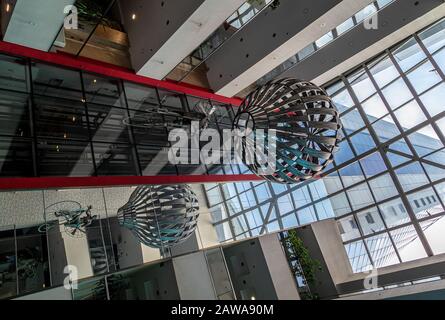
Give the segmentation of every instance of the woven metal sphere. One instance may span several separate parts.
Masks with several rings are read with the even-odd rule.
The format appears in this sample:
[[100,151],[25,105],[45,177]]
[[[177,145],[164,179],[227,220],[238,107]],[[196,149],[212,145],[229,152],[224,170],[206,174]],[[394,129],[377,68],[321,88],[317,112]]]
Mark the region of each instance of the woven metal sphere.
[[168,248],[183,242],[191,236],[196,229],[199,212],[199,207],[197,198],[195,194],[188,185],[181,185],[165,186],[157,185],[155,186],[139,186],[132,194],[127,204],[126,204],[118,210],[118,218],[120,225],[124,226],[131,230],[141,243],[153,248]]
[[[242,130],[249,129],[253,130],[254,134],[243,139],[242,143],[245,154],[250,152],[253,160],[246,164],[252,172],[272,182],[291,184],[310,179],[319,175],[333,160],[333,155],[338,149],[341,127],[339,117],[339,113],[331,99],[324,90],[310,82],[287,78],[270,82],[249,94],[242,104],[234,121],[234,127]],[[273,173],[265,175],[259,173],[259,159],[263,159],[268,154],[267,143],[263,153],[253,147],[256,129],[265,129],[265,142],[268,141],[267,129],[276,129],[276,168]]]

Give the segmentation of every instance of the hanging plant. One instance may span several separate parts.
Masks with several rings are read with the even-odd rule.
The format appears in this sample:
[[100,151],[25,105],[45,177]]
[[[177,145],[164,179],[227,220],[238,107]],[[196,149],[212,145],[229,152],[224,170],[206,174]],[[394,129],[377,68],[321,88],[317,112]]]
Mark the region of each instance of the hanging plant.
[[[303,274],[308,286],[315,286],[317,283],[316,273],[321,270],[321,264],[318,260],[312,259],[309,250],[305,247],[303,242],[301,238],[297,234],[297,230],[290,230],[287,237],[285,241],[286,246],[290,249],[292,255],[291,258],[296,258],[298,262],[301,267]],[[318,294],[313,294],[309,293],[302,293],[302,298],[305,300],[314,300],[318,299]],[[294,270],[297,274],[299,270]]]

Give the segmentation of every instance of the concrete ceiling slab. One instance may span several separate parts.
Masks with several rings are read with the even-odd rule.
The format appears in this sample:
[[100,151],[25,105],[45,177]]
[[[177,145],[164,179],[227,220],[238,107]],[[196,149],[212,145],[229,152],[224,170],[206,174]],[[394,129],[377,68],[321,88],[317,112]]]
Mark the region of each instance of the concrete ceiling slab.
[[[380,18],[380,23],[384,25],[380,33],[368,30],[359,29],[355,30],[346,38],[336,40],[332,45],[322,49],[307,60],[301,61],[302,65],[299,64],[282,75],[282,77],[292,77],[299,75],[308,79],[319,85],[323,85],[331,80],[379,54],[385,49],[391,47],[418,31],[426,27],[445,16],[445,5],[443,0],[422,0],[417,7],[412,6],[415,1],[400,0],[382,12]],[[353,45],[350,50],[344,50],[351,42]],[[363,32],[371,32],[371,34],[365,37]],[[319,61],[319,65],[314,64],[315,61]]]
[[281,0],[278,8],[274,10],[270,9],[266,10],[245,27],[220,50],[207,60],[207,67],[209,68],[208,77],[211,89],[226,96],[232,96],[244,89],[307,46],[343,22],[373,1],[369,0]]
[[4,41],[9,42],[44,51],[49,51],[63,24],[65,16],[64,11],[65,7],[73,4],[76,0],[17,0],[4,36]]
[[186,57],[211,35],[230,15],[243,4],[246,0],[210,0],[150,1],[125,0],[120,2],[122,19],[130,40],[130,53],[134,69],[140,75],[146,76],[157,79],[162,79],[166,76]]

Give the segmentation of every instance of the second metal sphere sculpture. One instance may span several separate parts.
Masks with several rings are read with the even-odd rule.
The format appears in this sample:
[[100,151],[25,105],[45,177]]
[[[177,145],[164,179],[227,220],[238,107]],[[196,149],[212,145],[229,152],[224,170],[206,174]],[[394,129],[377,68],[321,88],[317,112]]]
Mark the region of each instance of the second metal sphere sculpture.
[[155,186],[141,186],[137,187],[130,197],[128,203],[118,210],[118,218],[120,225],[124,226],[130,229],[137,238],[144,244],[153,248],[168,248],[183,242],[191,236],[197,227],[197,221],[199,214],[199,207],[197,198],[190,186],[184,185],[162,186],[159,185]]
[[[341,128],[338,111],[331,99],[324,90],[310,82],[293,79],[283,79],[276,81],[270,82],[249,94],[240,107],[234,122],[234,128],[253,130],[253,135],[257,134],[255,129],[263,129],[266,133],[264,138],[266,146],[268,140],[267,129],[276,129],[276,145],[275,152],[276,166],[273,173],[265,175],[260,174],[258,160],[263,159],[268,151],[266,147],[263,155],[256,147],[252,153],[254,160],[246,164],[252,172],[270,181],[274,182],[291,184],[310,179],[321,174],[324,169],[333,161],[333,154],[337,151],[340,140],[340,134]],[[244,138],[243,143],[244,149],[251,147],[254,143],[253,138]]]

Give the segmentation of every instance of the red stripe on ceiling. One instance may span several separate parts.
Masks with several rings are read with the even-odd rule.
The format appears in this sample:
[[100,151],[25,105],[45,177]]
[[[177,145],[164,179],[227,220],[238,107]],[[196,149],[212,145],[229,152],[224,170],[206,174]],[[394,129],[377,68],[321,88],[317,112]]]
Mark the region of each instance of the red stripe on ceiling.
[[245,174],[240,175],[192,175],[170,176],[115,176],[93,177],[53,177],[31,178],[0,178],[0,190],[21,190],[44,189],[60,189],[81,188],[104,187],[132,186],[137,185],[193,184],[214,183],[260,181],[263,179],[255,175]]
[[168,81],[158,80],[138,75],[132,72],[120,67],[110,65],[97,61],[80,57],[78,58],[70,55],[50,52],[46,52],[26,47],[11,43],[0,41],[0,52],[4,53],[38,60],[66,67],[72,68],[103,75],[150,86],[182,93],[189,95],[206,99],[210,99],[222,103],[237,106],[241,104],[242,100],[237,98],[230,98],[215,94],[204,89],[192,86],[179,84]]

